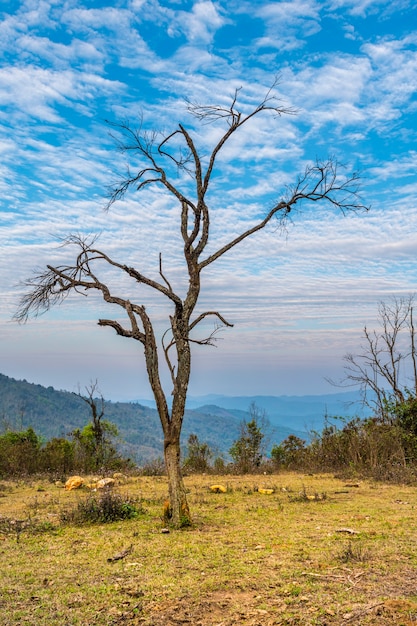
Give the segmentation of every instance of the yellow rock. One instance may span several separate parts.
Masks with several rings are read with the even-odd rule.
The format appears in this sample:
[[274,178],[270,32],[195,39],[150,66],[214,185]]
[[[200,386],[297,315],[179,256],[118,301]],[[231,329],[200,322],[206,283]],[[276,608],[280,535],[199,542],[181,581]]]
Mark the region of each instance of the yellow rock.
[[97,489],[103,489],[112,487],[115,483],[115,479],[111,478],[104,478],[97,481],[96,486]]
[[269,495],[273,494],[275,490],[271,488],[259,488],[258,491],[260,494],[265,495]]
[[120,482],[123,483],[127,481],[127,476],[120,472],[114,472],[112,476],[115,480]]
[[83,477],[77,476],[72,476],[66,481],[65,485],[65,489],[67,490],[71,490],[79,488],[83,485],[84,481]]
[[210,490],[215,493],[225,493],[227,492],[227,488],[222,485],[212,485],[211,487],[210,485]]

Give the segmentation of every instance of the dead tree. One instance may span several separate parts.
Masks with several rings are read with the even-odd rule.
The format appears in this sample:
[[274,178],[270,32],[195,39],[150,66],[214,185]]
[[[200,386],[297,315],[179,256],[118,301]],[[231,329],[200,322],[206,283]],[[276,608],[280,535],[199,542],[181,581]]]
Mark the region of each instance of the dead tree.
[[[301,203],[324,202],[343,212],[365,209],[358,195],[359,176],[355,173],[344,177],[337,160],[318,161],[308,166],[292,187],[287,189],[282,197],[259,221],[248,228],[243,223],[242,232],[208,253],[212,214],[208,201],[208,191],[218,165],[218,157],[229,140],[252,119],[269,112],[278,117],[293,112],[280,106],[271,88],[258,106],[245,113],[238,103],[239,90],[236,90],[229,106],[188,104],[189,113],[203,123],[220,123],[225,127],[222,135],[206,158],[206,145],[200,148],[194,132],[181,123],[171,134],[163,136],[132,128],[127,122],[115,125],[122,136],[120,149],[140,160],[140,168],[130,173],[112,189],[109,197],[108,208],[132,189],[139,192],[150,186],[160,186],[178,205],[178,228],[182,238],[182,252],[186,267],[187,289],[183,297],[175,290],[163,268],[161,253],[159,259],[159,279],[153,279],[136,268],[113,258],[97,247],[95,238],[70,235],[65,243],[76,250],[74,264],[57,266],[47,265],[46,269],[26,282],[28,290],[22,299],[16,317],[23,322],[32,314],[36,315],[63,301],[70,292],[85,293],[94,290],[100,294],[105,302],[120,307],[126,317],[125,325],[114,319],[98,319],[99,326],[110,327],[120,336],[136,340],[142,345],[148,375],[162,426],[164,438],[164,455],[168,477],[170,505],[173,523],[178,526],[189,523],[190,514],[181,472],[180,455],[180,437],[191,370],[191,344],[212,345],[219,327],[232,326],[216,309],[196,314],[196,306],[199,299],[202,276],[211,265],[236,246],[263,229],[275,218],[283,225],[293,208]],[[135,285],[147,286],[153,293],[162,295],[170,305],[169,330],[164,336],[159,354],[153,320],[143,304],[119,295],[109,284],[104,271],[106,267],[130,277]],[[195,334],[200,324],[210,318],[215,321],[215,328],[209,336],[198,338]],[[172,389],[165,391],[161,380],[161,354],[169,370]],[[169,390],[172,398],[171,407],[167,401]],[[187,176],[176,177],[178,172]]]
[[350,353],[345,356],[345,384],[358,387],[364,404],[375,411],[376,415],[383,419],[389,419],[389,407],[391,403],[401,405],[410,397],[417,398],[417,357],[414,318],[414,305],[415,297],[411,295],[406,298],[392,298],[390,303],[379,302],[378,313],[379,329],[370,331],[365,325],[363,332],[364,342],[360,353],[354,355]]
[[[102,395],[98,388],[98,382],[97,380],[84,389],[87,395],[82,395],[80,391],[77,394],[90,408],[92,420],[91,424],[95,447],[97,451],[103,447],[105,434],[105,427],[103,426],[102,419],[104,415],[104,411],[105,403]],[[100,394],[100,400],[94,395],[98,393]]]
[[89,406],[91,415],[91,422],[86,425],[83,429],[75,429],[71,434],[78,443],[86,469],[93,469],[96,471],[105,469],[110,463],[118,458],[116,450],[112,442],[112,437],[118,436],[118,430],[115,424],[103,419],[105,412],[105,401],[98,387],[97,379],[95,382],[91,382],[89,386],[85,387],[86,395],[84,395],[79,391],[77,395]]

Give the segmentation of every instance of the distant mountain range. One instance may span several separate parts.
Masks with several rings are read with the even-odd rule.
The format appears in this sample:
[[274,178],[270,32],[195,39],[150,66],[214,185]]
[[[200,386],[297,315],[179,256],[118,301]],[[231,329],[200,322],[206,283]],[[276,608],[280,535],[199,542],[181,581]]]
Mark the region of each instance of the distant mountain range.
[[[315,396],[270,396],[232,397],[220,395],[212,395],[190,398],[187,404],[182,436],[182,443],[185,448],[190,433],[196,434],[201,442],[208,443],[215,454],[226,456],[233,442],[239,435],[241,422],[250,418],[249,407],[253,403],[264,412],[270,424],[266,433],[270,447],[292,434],[308,440],[311,430],[322,430],[326,416],[352,416],[360,414],[354,404],[359,398],[357,393],[349,392]],[[46,440],[56,437],[67,437],[75,428],[81,428],[90,421],[89,407],[77,394],[31,383],[24,380],[19,381],[0,374],[0,432],[8,429],[24,430],[30,426]],[[136,463],[141,464],[162,456],[162,431],[157,412],[149,400],[139,400],[134,402],[105,402],[105,418],[117,425],[120,435],[119,446],[123,454],[133,459]]]

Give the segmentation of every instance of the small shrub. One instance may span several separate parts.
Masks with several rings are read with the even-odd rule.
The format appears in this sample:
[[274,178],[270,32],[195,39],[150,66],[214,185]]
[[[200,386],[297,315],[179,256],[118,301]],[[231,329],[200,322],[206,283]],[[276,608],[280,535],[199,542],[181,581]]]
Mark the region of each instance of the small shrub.
[[55,472],[64,475],[72,471],[75,466],[75,444],[64,438],[54,438],[47,442],[41,453],[41,462],[44,470],[50,473]]
[[349,542],[348,544],[341,552],[336,558],[344,564],[352,562],[366,562],[369,558],[369,554],[368,552],[361,543],[355,543]]
[[136,518],[143,510],[139,501],[128,497],[117,494],[109,490],[105,490],[102,494],[90,494],[86,499],[79,500],[75,508],[62,510],[60,517],[62,523],[71,524],[96,523],[105,523]]
[[213,470],[215,474],[217,474],[221,475],[227,473],[226,467],[226,463],[222,457],[219,456],[215,458],[213,466]]
[[5,476],[20,476],[28,474],[32,474],[39,470],[39,459],[42,442],[40,437],[36,434],[32,428],[29,428],[25,431],[9,431],[0,436],[0,475]]
[[24,532],[32,534],[38,534],[42,533],[55,532],[57,529],[55,525],[48,521],[40,521],[29,516],[24,519],[16,519],[5,517],[0,517],[0,533],[6,535],[15,535],[17,543],[18,541],[19,543],[21,534]]
[[207,473],[211,470],[210,461],[213,455],[212,451],[207,443],[201,443],[196,434],[190,434],[188,439],[187,454],[183,467],[183,471],[187,473]]
[[250,408],[250,412],[252,419],[249,421],[242,421],[240,429],[240,436],[233,444],[229,451],[229,453],[234,462],[236,473],[241,474],[253,473],[258,471],[262,461],[264,453],[264,446],[263,441],[265,436],[262,429],[266,420],[265,415],[259,412],[258,408],[253,404]]

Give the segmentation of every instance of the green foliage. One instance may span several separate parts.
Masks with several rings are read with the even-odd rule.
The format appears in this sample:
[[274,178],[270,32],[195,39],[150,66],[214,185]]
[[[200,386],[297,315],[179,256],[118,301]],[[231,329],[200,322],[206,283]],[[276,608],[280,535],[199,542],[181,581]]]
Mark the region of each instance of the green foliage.
[[293,458],[293,468],[314,471],[335,471],[345,474],[366,476],[384,480],[390,480],[400,482],[408,482],[414,480],[417,467],[417,449],[416,436],[411,432],[405,431],[399,420],[393,414],[391,420],[372,417],[363,420],[358,418],[346,422],[340,429],[334,424],[327,423],[325,427],[321,433],[315,433],[311,444],[305,448],[302,454]]
[[9,476],[27,474],[37,471],[39,464],[40,451],[42,443],[40,438],[36,434],[32,428],[28,428],[27,430],[18,432],[14,431],[7,432],[0,436],[0,474],[3,476]]
[[55,438],[46,443],[41,455],[42,459],[42,469],[45,471],[57,473],[65,475],[74,470],[76,462],[75,457],[75,443],[63,438]]
[[107,523],[122,520],[135,519],[143,510],[139,500],[120,495],[113,492],[108,488],[99,494],[93,493],[89,494],[87,498],[79,500],[75,507],[66,509],[61,512],[60,518],[62,523],[77,525],[87,523]]
[[306,441],[294,435],[290,435],[278,445],[274,445],[271,450],[271,458],[274,466],[277,468],[283,467],[287,469],[299,467],[303,462],[306,451]]
[[215,458],[213,465],[213,469],[214,473],[218,474],[222,474],[226,473],[226,464],[223,458],[219,456]]
[[99,437],[95,425],[92,423],[87,424],[83,429],[77,429],[72,432],[75,444],[75,454],[76,464],[79,469],[86,472],[97,471],[102,468],[115,469],[120,466],[120,458],[111,439],[119,434],[116,426],[106,420],[102,420],[100,424],[100,428]]
[[260,466],[263,458],[263,440],[265,436],[262,430],[262,421],[263,415],[261,416],[256,406],[251,404],[250,410],[252,418],[250,421],[243,421],[241,424],[241,433],[239,438],[233,444],[229,451],[230,455],[233,459],[236,471],[241,474],[253,472]]
[[285,452],[281,444],[274,444],[271,449],[271,459],[274,466],[274,467],[278,469],[285,466]]
[[187,472],[204,473],[210,471],[210,460],[213,455],[211,450],[207,443],[200,443],[198,436],[191,433],[188,439],[187,454],[184,464],[184,471]]
[[[72,442],[64,438],[55,438],[43,444],[42,439],[32,428],[22,431],[9,431],[0,436],[0,476],[5,477],[23,475],[29,475],[44,472],[64,476],[73,471],[87,472],[99,469],[124,470],[133,466],[130,460],[122,458],[117,452],[112,443],[104,439],[99,449],[96,448],[92,439],[91,430],[88,425],[83,430],[76,433]],[[109,432],[115,433],[113,426],[109,424]]]
[[391,397],[385,401],[385,412],[390,423],[396,423],[405,433],[417,437],[417,398],[410,392],[408,390],[404,401],[400,402]]
[[407,463],[417,464],[417,399],[410,390],[406,390],[406,395],[404,401],[398,401],[392,396],[386,399],[384,407],[385,421],[393,428],[395,428],[401,440],[401,444],[404,451],[405,458]]
[[34,448],[38,449],[41,445],[41,441],[36,434],[32,428],[29,428],[25,431],[18,432],[12,431],[7,432],[1,437],[2,441],[11,445],[28,444]]

